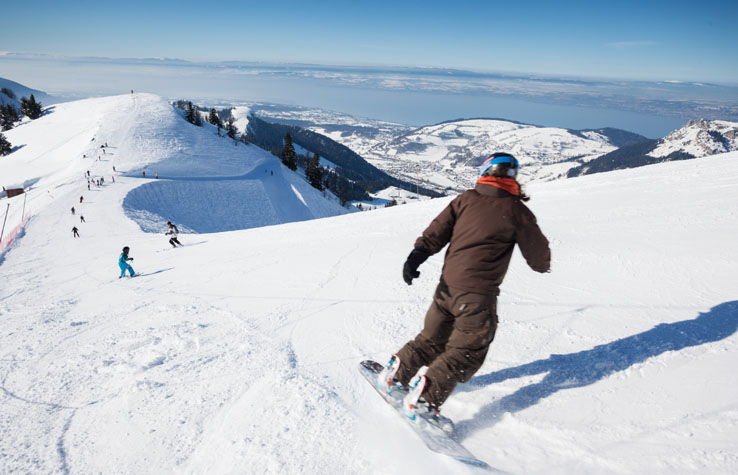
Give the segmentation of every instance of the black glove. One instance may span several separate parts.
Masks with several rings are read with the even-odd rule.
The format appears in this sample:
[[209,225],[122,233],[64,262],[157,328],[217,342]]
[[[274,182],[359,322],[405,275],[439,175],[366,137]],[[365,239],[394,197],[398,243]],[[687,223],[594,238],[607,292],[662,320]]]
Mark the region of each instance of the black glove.
[[403,266],[403,279],[408,285],[412,285],[412,280],[420,276],[420,274],[417,270],[420,265],[427,260],[430,254],[425,248],[418,247],[411,252]]

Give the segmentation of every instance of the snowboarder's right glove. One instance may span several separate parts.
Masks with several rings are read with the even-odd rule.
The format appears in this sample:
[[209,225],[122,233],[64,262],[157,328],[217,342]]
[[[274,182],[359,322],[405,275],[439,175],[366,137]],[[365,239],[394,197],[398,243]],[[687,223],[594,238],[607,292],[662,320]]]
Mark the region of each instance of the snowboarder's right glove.
[[408,285],[412,285],[412,280],[420,276],[420,274],[417,270],[420,265],[427,260],[430,254],[427,250],[421,247],[417,247],[411,252],[403,266],[403,279]]

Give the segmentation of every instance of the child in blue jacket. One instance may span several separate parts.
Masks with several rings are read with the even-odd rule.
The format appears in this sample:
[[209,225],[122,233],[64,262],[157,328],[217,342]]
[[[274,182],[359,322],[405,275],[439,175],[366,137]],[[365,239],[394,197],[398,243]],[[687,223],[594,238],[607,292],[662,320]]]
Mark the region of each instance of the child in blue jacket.
[[129,247],[127,246],[122,249],[122,252],[119,258],[118,264],[121,270],[120,278],[123,278],[127,269],[132,278],[135,274],[134,269],[129,265],[127,261],[133,261],[133,258],[128,257]]

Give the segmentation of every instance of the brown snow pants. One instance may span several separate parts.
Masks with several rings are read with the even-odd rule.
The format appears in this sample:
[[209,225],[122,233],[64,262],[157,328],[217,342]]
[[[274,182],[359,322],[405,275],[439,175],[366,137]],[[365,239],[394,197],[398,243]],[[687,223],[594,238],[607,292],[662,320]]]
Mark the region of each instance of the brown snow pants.
[[483,364],[490,344],[494,338],[498,322],[496,311],[496,295],[492,294],[487,295],[468,292],[448,287],[443,281],[437,287],[431,306],[426,315],[423,330],[397,353],[401,362],[396,378],[406,386],[421,367],[428,366],[426,374],[426,388],[421,396],[428,402],[438,407],[443,404],[453,391],[457,383],[468,381]]

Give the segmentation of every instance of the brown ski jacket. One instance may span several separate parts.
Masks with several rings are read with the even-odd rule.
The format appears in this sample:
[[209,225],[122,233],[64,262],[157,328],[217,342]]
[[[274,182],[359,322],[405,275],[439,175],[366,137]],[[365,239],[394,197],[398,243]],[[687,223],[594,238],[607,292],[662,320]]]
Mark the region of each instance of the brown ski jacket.
[[454,199],[432,222],[415,243],[415,248],[421,248],[432,254],[438,253],[449,243],[441,278],[448,286],[474,293],[499,295],[499,287],[507,271],[516,242],[529,266],[537,272],[547,272],[550,267],[550,252],[548,241],[539,228],[534,215],[517,196],[499,188],[484,184],[477,184],[474,189],[468,190]]

